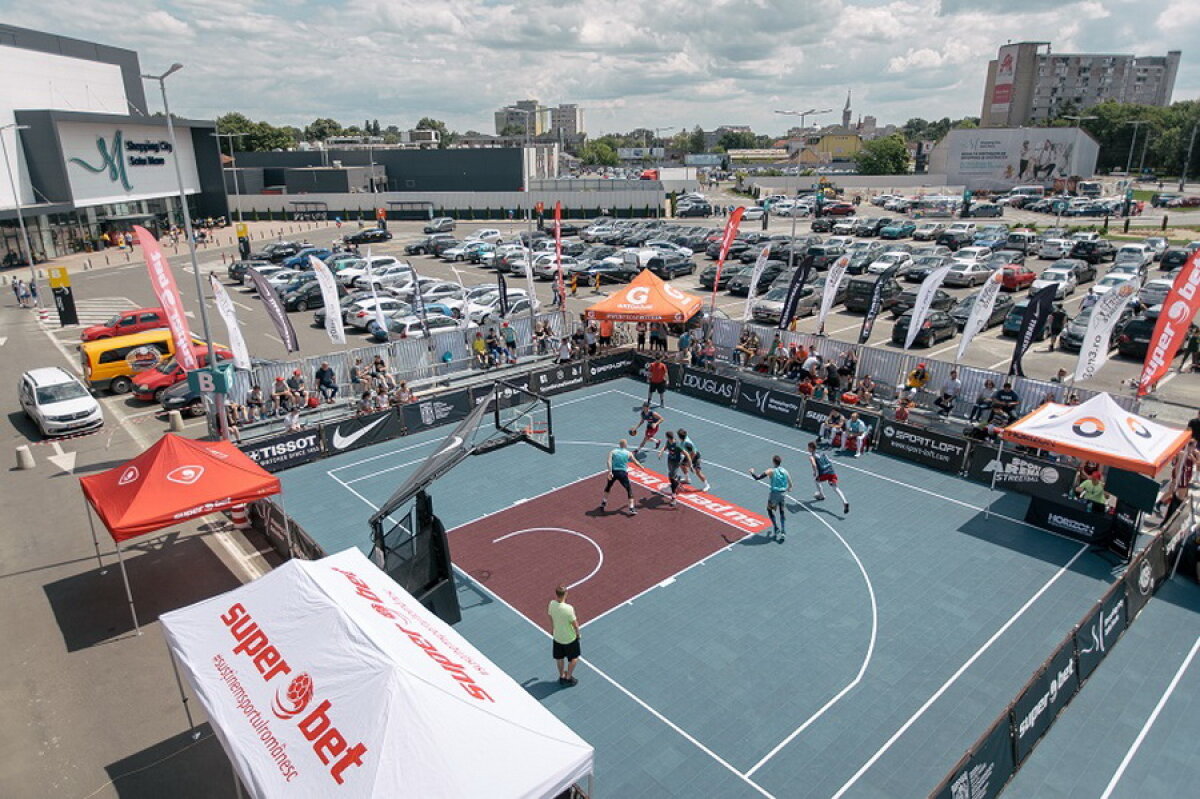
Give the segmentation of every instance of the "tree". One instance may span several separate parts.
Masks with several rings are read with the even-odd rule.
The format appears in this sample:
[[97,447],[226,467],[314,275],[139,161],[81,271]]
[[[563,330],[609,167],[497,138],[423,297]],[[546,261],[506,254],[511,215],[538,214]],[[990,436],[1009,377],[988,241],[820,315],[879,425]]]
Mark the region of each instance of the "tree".
[[731,149],[755,149],[758,143],[757,138],[753,133],[747,132],[737,132],[727,131],[720,136],[718,140],[718,145],[727,151]]
[[703,130],[698,124],[688,136],[687,152],[692,153],[704,153],[706,149],[705,142],[705,135]]
[[907,174],[909,165],[909,156],[904,137],[898,133],[889,136],[865,142],[855,157],[860,175],[884,175]]
[[[264,151],[288,149],[295,145],[296,140],[290,128],[277,128],[266,122],[255,122],[239,112],[230,112],[216,119],[217,131],[222,134],[242,134],[233,139],[234,149],[242,152]],[[228,146],[222,142],[222,151]]]
[[524,125],[510,122],[502,128],[498,135],[503,136],[524,136],[527,131]]
[[447,126],[442,121],[427,117],[423,117],[417,122],[416,129],[423,130],[433,130],[438,132],[439,136],[439,149],[446,149],[459,137],[453,132],[448,130]]
[[579,156],[584,165],[615,166],[620,163],[615,149],[602,141],[597,140],[587,143],[581,148]]
[[335,120],[328,118],[318,118],[304,128],[304,136],[307,141],[323,141],[328,138],[334,136],[341,135],[344,130],[340,123]]

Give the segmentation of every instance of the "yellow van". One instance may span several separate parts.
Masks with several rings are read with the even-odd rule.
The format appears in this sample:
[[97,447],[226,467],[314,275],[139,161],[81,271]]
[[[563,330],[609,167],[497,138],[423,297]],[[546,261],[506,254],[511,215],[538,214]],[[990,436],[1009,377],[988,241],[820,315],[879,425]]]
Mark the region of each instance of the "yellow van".
[[[124,394],[131,390],[134,378],[138,373],[154,367],[174,356],[174,343],[169,330],[164,328],[127,335],[86,342],[79,346],[85,379],[92,390],[97,392],[107,390],[117,394]],[[193,343],[203,346],[204,342],[193,337]]]

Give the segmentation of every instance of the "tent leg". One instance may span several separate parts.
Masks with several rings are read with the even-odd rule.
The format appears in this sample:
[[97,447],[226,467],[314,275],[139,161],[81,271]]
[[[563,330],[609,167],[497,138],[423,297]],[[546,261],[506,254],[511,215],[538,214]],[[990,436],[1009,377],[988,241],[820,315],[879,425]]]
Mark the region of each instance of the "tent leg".
[[[1004,439],[1001,438],[996,462],[997,464],[1002,463],[1002,459],[1004,447]],[[992,472],[990,487],[994,492],[996,485],[996,478],[997,472],[995,467]],[[985,519],[990,519],[990,503],[985,509]]]
[[95,528],[93,515],[90,503],[84,497],[85,508],[94,545],[97,559],[101,575],[107,574],[107,570],[104,566],[101,555],[97,536]]
[[132,618],[135,628],[136,635],[140,636],[141,634],[130,586],[122,555],[122,548],[118,545],[117,550],[117,554]]
[[168,642],[167,648],[180,696],[187,720],[192,740],[198,740],[201,734],[196,727],[191,713],[187,695],[184,689],[178,669],[177,662]]
[[594,795],[594,776],[591,772],[588,775],[588,788],[587,793],[588,799],[592,799]]

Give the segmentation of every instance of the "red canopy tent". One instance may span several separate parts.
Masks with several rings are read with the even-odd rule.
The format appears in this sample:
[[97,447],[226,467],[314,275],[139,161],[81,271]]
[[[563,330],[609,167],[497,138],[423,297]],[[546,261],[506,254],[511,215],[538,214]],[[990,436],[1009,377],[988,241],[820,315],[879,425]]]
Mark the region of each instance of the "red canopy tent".
[[[280,481],[227,441],[205,442],[167,434],[152,446],[125,464],[101,473],[79,478],[88,508],[96,512],[115,541],[136,630],[138,626],[131,593],[123,562],[121,542],[204,515],[280,492]],[[103,567],[94,525],[92,533],[98,560]]]

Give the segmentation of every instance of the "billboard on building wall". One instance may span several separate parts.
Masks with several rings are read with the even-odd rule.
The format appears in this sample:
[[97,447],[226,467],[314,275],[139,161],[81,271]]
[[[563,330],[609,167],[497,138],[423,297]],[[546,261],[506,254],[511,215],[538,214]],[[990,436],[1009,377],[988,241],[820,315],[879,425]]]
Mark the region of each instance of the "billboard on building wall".
[[78,204],[91,204],[125,202],[178,194],[173,160],[178,156],[186,193],[201,192],[189,128],[176,128],[178,152],[171,143],[165,127],[112,123],[58,122],[57,129],[73,199]]
[[624,160],[663,159],[665,156],[665,149],[660,147],[632,147],[630,148],[618,148],[617,153],[619,159]]
[[1000,48],[991,100],[990,110],[992,114],[1007,114],[1011,106],[1014,90],[1014,85],[1018,56],[1020,49],[1020,45],[1007,45]]
[[1005,189],[1020,185],[1041,185],[1049,187],[1068,177],[1090,177],[1094,172],[1098,156],[1098,145],[1087,133],[1077,128],[976,128],[953,130],[935,147],[930,160],[930,172],[946,173],[949,185],[963,185],[973,189]]

